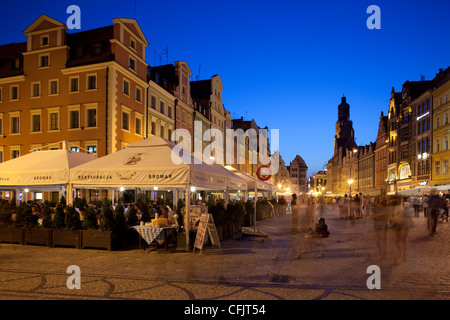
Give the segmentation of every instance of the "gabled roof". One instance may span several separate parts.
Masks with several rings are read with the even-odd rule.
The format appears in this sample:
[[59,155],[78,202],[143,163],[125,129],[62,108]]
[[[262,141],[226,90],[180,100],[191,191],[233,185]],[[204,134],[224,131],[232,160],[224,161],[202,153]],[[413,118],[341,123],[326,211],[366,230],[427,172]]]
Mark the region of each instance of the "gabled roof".
[[67,29],[67,26],[60,22],[43,14],[39,17],[39,18],[34,21],[31,25],[24,30],[24,34],[30,33],[34,31],[37,31],[55,27],[60,27],[66,29]]
[[123,18],[117,18],[112,20],[115,23],[122,23],[127,27],[134,33],[139,36],[144,43],[148,46],[148,42],[142,30],[139,25],[135,19]]
[[294,162],[296,163],[300,166],[306,166],[306,163],[301,156],[297,155],[296,156],[293,161],[292,160],[290,167]]

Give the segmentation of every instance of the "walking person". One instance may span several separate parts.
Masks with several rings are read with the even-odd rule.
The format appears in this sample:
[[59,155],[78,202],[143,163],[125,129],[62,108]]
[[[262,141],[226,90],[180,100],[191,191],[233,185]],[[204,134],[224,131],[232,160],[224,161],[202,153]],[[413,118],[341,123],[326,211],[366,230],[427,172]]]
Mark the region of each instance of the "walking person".
[[308,216],[308,204],[309,198],[305,202],[300,205],[297,205],[298,222],[297,227],[297,232],[299,236],[298,240],[296,243],[296,249],[297,253],[294,257],[295,260],[301,258],[301,255],[310,251],[311,251],[311,243],[312,239],[311,238],[313,231],[314,226],[314,222]]
[[294,234],[298,233],[298,220],[299,210],[299,206],[297,203],[297,195],[295,194],[292,195],[291,208],[291,233]]
[[387,201],[386,197],[380,197],[377,201],[372,208],[371,212],[371,216],[373,220],[373,224],[375,235],[375,240],[377,251],[377,256],[378,260],[382,260],[386,257],[387,242],[388,220],[388,214]]
[[282,216],[286,214],[286,207],[287,203],[284,197],[285,196],[281,196],[281,199],[280,197],[278,204],[279,202],[279,216]]
[[430,212],[427,215],[427,216],[429,235],[433,235],[436,234],[437,222],[439,212],[442,208],[442,204],[443,202],[439,195],[436,194],[433,190],[429,199],[429,208]]
[[427,217],[428,211],[429,197],[427,195],[423,195],[422,200],[422,205],[425,219]]
[[360,195],[356,194],[354,200],[353,199],[354,214],[354,218],[359,219],[357,218],[361,218],[361,200]]
[[306,216],[307,222],[306,222],[308,226],[314,226],[314,222],[316,210],[316,205],[313,197],[309,197],[307,203],[306,212]]
[[420,202],[420,198],[416,196],[415,196],[413,201],[414,211],[415,217],[419,217],[419,212],[421,204]]
[[345,202],[344,198],[340,197],[337,200],[339,212],[341,217],[341,219],[345,218]]
[[389,221],[392,229],[393,235],[393,258],[392,263],[397,264],[399,259],[401,263],[405,260],[407,240],[407,235],[409,230],[412,225],[411,218],[411,212],[412,208],[405,208],[398,204],[398,200],[394,199],[390,209]]
[[319,196],[317,200],[317,205],[318,213],[320,217],[324,217],[325,209],[325,205],[323,196]]

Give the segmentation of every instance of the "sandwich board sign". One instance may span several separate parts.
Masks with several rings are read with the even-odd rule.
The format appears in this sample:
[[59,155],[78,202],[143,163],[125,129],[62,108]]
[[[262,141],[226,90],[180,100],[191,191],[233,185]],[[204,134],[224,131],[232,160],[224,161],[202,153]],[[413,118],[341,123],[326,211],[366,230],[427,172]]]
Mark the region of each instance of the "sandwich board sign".
[[197,231],[193,252],[195,252],[195,248],[199,249],[201,254],[203,246],[206,241],[208,235],[213,246],[217,246],[221,251],[220,243],[216,227],[215,226],[212,214],[205,213],[201,214],[201,215]]

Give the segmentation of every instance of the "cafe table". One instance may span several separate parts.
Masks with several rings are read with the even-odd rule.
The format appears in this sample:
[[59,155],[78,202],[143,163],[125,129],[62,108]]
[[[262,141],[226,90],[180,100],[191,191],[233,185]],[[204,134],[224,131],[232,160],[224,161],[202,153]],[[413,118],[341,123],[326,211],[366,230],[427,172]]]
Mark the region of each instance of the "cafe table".
[[[149,245],[155,241],[160,245],[165,244],[165,249],[167,252],[168,246],[168,240],[173,239],[176,244],[176,235],[175,231],[178,231],[179,226],[156,227],[139,225],[131,227],[136,230],[139,234],[142,239]],[[145,250],[145,245],[144,248]]]

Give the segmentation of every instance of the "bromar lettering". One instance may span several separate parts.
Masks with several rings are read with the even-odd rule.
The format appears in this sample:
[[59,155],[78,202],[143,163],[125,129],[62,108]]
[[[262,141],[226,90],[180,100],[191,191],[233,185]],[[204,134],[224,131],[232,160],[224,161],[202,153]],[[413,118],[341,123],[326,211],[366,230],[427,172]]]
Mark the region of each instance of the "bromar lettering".
[[149,174],[148,177],[150,179],[168,179],[172,178],[172,175],[171,174],[167,175],[166,173],[166,175],[162,174]]

